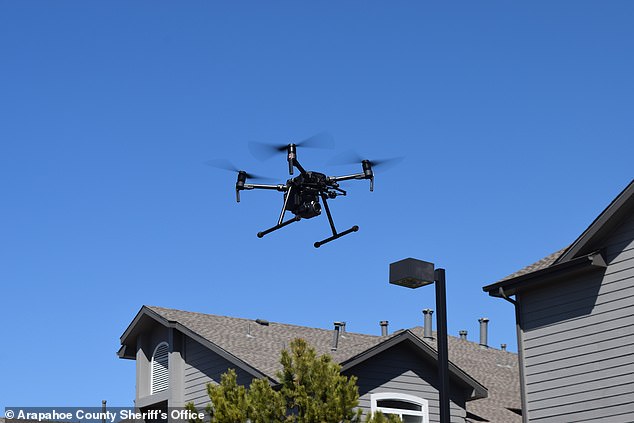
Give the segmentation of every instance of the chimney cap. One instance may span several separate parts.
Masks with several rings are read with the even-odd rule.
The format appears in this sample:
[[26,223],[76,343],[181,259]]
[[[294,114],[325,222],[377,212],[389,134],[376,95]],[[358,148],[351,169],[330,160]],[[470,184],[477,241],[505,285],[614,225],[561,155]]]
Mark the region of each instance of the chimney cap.
[[381,321],[380,322],[381,332],[381,336],[387,336],[388,334],[388,326],[389,322],[387,320],[383,320]]

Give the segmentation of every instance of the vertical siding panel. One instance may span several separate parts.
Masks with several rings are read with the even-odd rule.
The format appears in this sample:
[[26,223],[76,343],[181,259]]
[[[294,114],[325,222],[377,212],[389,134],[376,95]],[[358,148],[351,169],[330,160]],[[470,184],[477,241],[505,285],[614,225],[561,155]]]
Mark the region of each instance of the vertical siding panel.
[[192,402],[198,409],[202,410],[209,402],[209,398],[207,394],[207,384],[211,383],[216,384],[220,382],[221,375],[226,372],[229,368],[235,368],[238,378],[237,383],[248,386],[252,380],[252,376],[241,370],[225,359],[187,336],[185,343],[184,398],[185,403]]
[[525,348],[526,389],[529,422],[625,421],[623,416],[634,416],[634,388],[633,359],[631,353],[634,349],[634,216],[627,219],[605,242],[605,254],[608,266],[604,273],[598,272],[521,293],[522,306],[521,310],[522,332]]
[[[346,375],[352,374],[358,377],[358,382],[360,398],[360,406],[366,414],[370,412],[370,395],[374,393],[399,393],[412,395],[428,400],[430,423],[440,422],[439,410],[438,391],[435,386],[437,378],[437,368],[434,363],[428,362],[406,345],[398,345],[354,367],[352,373],[346,371]],[[452,391],[450,409],[452,423],[466,423],[466,412],[465,407],[467,393],[452,385]]]

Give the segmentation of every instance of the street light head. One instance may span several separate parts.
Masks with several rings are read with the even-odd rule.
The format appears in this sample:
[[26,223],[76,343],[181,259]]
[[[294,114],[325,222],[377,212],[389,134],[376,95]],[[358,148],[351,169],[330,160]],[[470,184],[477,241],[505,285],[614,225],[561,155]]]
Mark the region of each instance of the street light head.
[[408,258],[403,260],[396,262],[390,264],[389,282],[392,284],[398,285],[413,289],[434,283],[434,264],[432,263],[412,258]]

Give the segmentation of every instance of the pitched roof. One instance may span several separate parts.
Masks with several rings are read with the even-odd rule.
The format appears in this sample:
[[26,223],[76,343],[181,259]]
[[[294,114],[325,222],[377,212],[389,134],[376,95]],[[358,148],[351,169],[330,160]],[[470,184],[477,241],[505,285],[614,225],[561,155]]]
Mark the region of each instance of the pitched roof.
[[[599,254],[594,254],[597,243],[618,224],[623,217],[631,214],[634,209],[634,179],[628,185],[599,215],[581,235],[569,246],[547,256],[511,274],[492,284],[485,286],[483,290],[494,296],[499,296],[498,288],[527,282],[533,275],[537,277],[550,273],[550,269],[555,270],[559,267],[563,269],[573,267],[577,269],[582,266],[588,269],[606,266]],[[513,296],[513,290],[507,294]]]
[[[521,410],[518,358],[517,354],[492,348],[484,348],[477,343],[450,336],[448,340],[449,358],[457,365],[468,372],[488,389],[488,397],[467,402],[467,411],[484,418],[491,422],[502,422],[506,423],[521,422],[521,416],[512,410]],[[422,337],[423,327],[416,327],[411,330]],[[435,342],[425,341],[435,346]]]
[[331,351],[331,346],[333,335],[332,330],[314,328],[273,322],[269,322],[265,325],[259,324],[255,320],[191,312],[152,306],[146,307],[168,320],[178,322],[188,329],[244,362],[259,370],[271,379],[275,381],[277,371],[282,369],[279,359],[280,352],[295,338],[302,338],[310,342],[319,354],[330,354],[335,362],[342,362],[381,342],[381,338],[374,336],[347,332],[339,339],[337,351]]
[[[422,328],[396,331],[387,337],[347,332],[340,337],[336,351],[331,351],[333,330],[270,322],[261,325],[254,320],[176,310],[153,306],[144,306],[121,337],[122,346],[135,344],[135,327],[142,315],[146,314],[166,324],[170,324],[239,365],[256,376],[276,381],[276,372],[282,368],[279,359],[280,352],[295,338],[304,338],[321,354],[328,354],[345,368],[354,365],[357,359],[361,359],[391,342],[398,342],[400,338],[413,340],[433,354],[436,347],[435,343],[422,339]],[[518,361],[516,354],[489,348],[482,348],[476,343],[449,336],[448,342],[451,368],[455,378],[464,373],[462,381],[473,385],[476,399],[467,403],[467,411],[493,422],[515,422],[519,416],[507,409],[520,409]],[[488,390],[488,398],[481,398],[487,394],[483,387]]]
[[499,282],[509,280],[521,276],[538,271],[549,267],[555,263],[567,249],[569,247],[564,247],[566,248],[561,249],[513,273],[503,278]]

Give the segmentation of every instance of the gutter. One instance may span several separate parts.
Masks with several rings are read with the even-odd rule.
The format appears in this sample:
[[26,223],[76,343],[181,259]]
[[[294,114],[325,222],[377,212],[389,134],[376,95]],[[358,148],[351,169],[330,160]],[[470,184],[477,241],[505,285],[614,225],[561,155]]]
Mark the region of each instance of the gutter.
[[545,283],[550,283],[575,274],[582,273],[593,270],[603,269],[607,267],[604,258],[599,251],[564,262],[549,266],[549,267],[502,281],[483,287],[483,291],[488,292],[490,296],[502,298],[506,299],[511,296],[515,295],[518,290],[535,287]]
[[516,335],[518,351],[518,364],[520,388],[520,396],[522,412],[522,423],[529,423],[528,416],[528,404],[525,386],[524,348],[524,344],[521,320],[520,302],[517,298],[513,299],[509,297],[501,285],[498,289],[497,295],[493,295],[493,293],[489,292],[490,295],[502,298],[513,305],[515,314],[516,324]]

